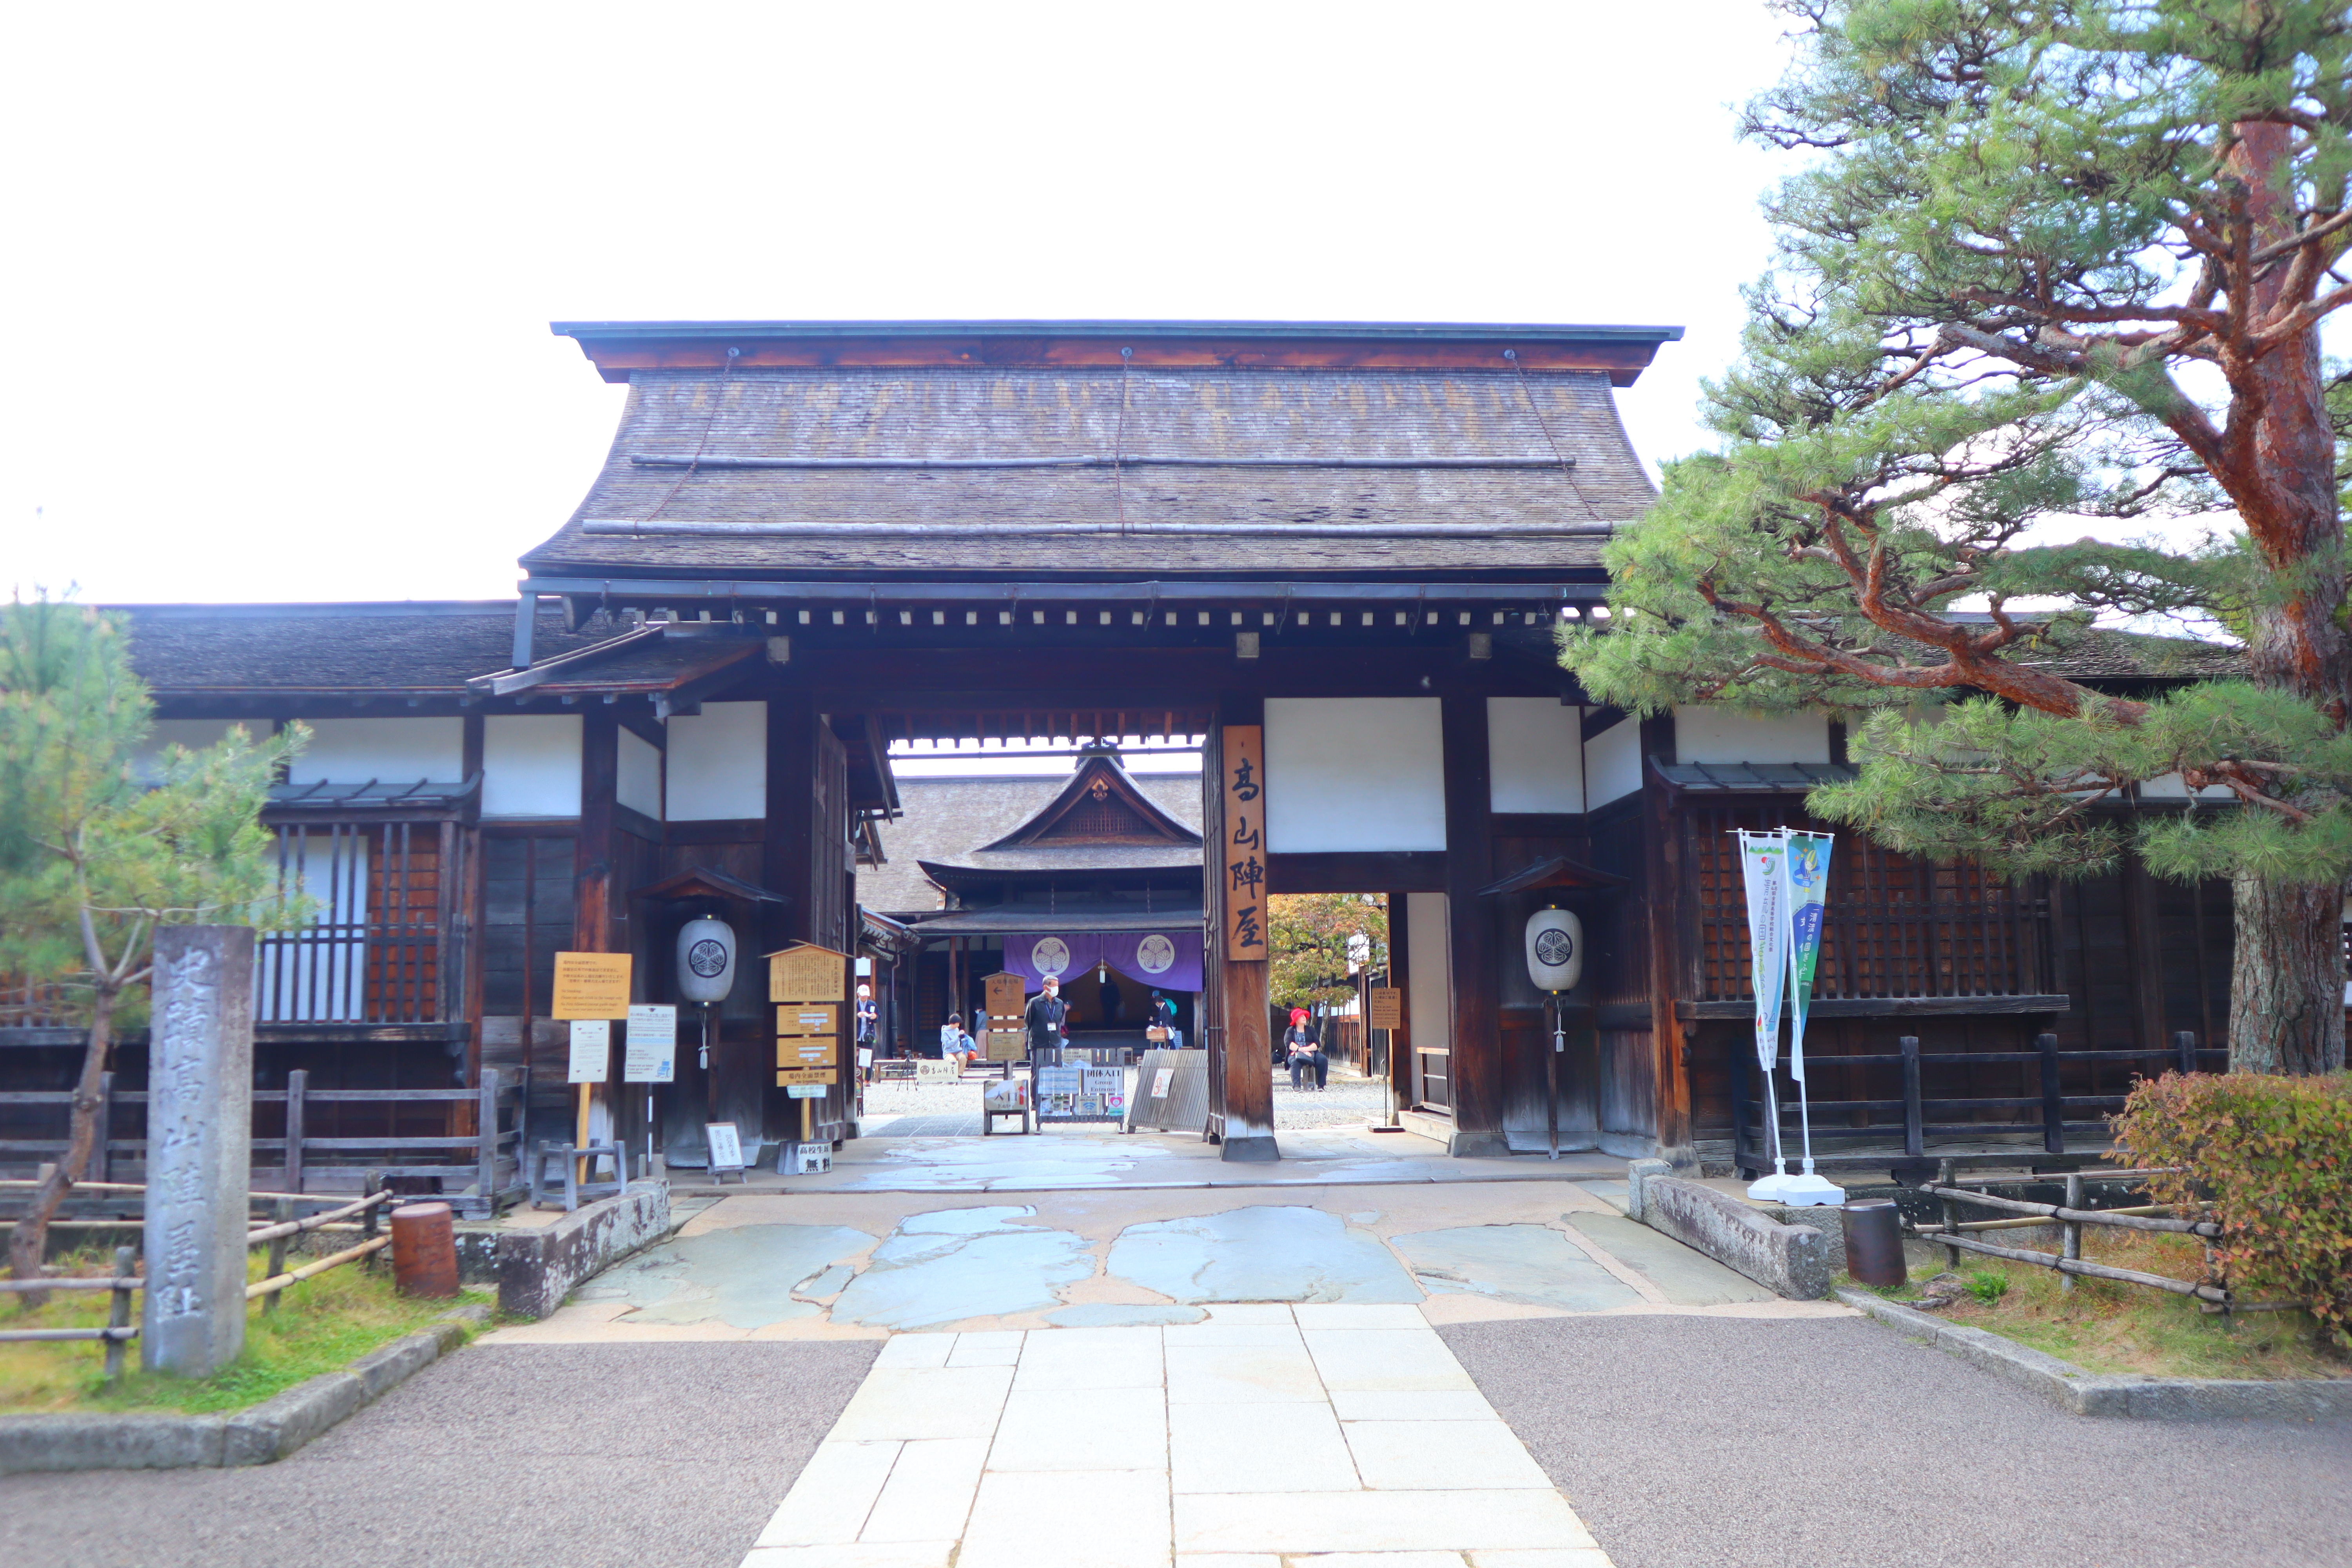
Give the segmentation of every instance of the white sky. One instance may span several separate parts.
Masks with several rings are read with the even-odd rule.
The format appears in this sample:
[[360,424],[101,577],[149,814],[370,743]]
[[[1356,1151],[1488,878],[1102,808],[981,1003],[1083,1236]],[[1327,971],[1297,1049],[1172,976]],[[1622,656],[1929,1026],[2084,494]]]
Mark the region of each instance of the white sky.
[[1636,447],[1653,460],[1697,447],[1696,382],[1731,357],[1742,283],[1767,259],[1756,204],[1778,162],[1732,141],[1730,107],[1779,74],[1778,26],[1758,0],[1693,0],[1670,13],[1615,4],[1116,5],[16,5],[0,24],[0,126],[14,359],[0,392],[0,577],[105,602],[497,596],[513,592],[516,558],[570,512],[602,459],[623,397],[545,324],[560,318],[1129,317],[1672,323],[1689,331],[1621,402]]

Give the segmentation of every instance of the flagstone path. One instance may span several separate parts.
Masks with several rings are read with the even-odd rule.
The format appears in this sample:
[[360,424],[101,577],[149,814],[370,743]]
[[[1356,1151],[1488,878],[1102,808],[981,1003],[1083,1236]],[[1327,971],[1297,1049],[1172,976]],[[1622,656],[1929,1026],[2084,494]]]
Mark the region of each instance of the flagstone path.
[[1342,1568],[1607,1568],[1609,1558],[1413,1305],[1216,1304],[1196,1324],[895,1336],[743,1560],[743,1568],[1275,1568],[1286,1557]]

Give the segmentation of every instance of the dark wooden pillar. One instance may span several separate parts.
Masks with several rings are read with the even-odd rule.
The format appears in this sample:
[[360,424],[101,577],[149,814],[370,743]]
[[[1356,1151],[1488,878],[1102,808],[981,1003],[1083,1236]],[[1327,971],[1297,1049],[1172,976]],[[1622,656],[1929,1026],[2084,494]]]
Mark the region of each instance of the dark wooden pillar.
[[1456,1129],[1450,1152],[1458,1156],[1507,1154],[1502,1122],[1502,1069],[1493,910],[1478,891],[1494,879],[1491,833],[1491,795],[1486,702],[1483,690],[1448,691],[1442,700],[1446,834],[1446,884],[1453,1007],[1451,1055],[1453,1106]]
[[[576,861],[574,951],[595,952],[625,952],[625,889],[615,886],[620,860],[616,816],[618,721],[613,708],[597,703],[583,714],[580,836]],[[619,1093],[621,1049],[607,1052],[607,1077],[599,1093],[612,1115],[614,1132],[625,1138],[635,1130],[624,1123],[624,1096]],[[644,975],[632,974],[632,997],[643,996]]]
[[[1272,1121],[1271,1043],[1267,1008],[1267,965],[1262,962],[1234,962],[1225,956],[1225,910],[1230,886],[1231,838],[1242,825],[1228,820],[1225,808],[1222,729],[1227,725],[1264,725],[1264,699],[1253,692],[1223,694],[1211,725],[1203,755],[1204,994],[1213,1029],[1203,1032],[1216,1052],[1210,1064],[1213,1132],[1222,1140],[1222,1156],[1228,1161],[1267,1162],[1280,1158]],[[1263,844],[1264,816],[1262,809],[1248,825]],[[1283,786],[1270,775],[1264,783],[1268,793]]]
[[[1389,1032],[1389,1074],[1396,1108],[1401,1111],[1414,1104],[1416,1082],[1411,1030],[1409,996],[1401,994],[1398,1026]],[[1404,994],[1411,982],[1406,953],[1408,936],[1408,895],[1393,889],[1387,894],[1389,938],[1388,984]]]
[[1638,737],[1643,773],[1643,822],[1653,1055],[1653,1102],[1657,1153],[1681,1168],[1695,1164],[1685,1024],[1675,1010],[1675,998],[1696,994],[1683,972],[1686,950],[1681,927],[1686,907],[1682,846],[1670,797],[1653,764],[1673,764],[1678,753],[1671,712],[1642,720]]
[[813,874],[814,860],[813,801],[817,792],[816,716],[812,698],[786,692],[769,700],[766,737],[766,825],[762,852],[763,883],[791,899],[786,907],[763,906],[761,952],[771,952],[792,942],[817,940],[814,926],[817,906]]

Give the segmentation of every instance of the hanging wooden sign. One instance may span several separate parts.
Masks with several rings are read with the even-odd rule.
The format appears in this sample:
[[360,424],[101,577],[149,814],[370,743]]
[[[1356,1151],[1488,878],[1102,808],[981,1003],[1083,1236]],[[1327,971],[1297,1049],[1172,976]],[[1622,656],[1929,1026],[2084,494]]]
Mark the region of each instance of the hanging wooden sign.
[[804,942],[768,955],[771,1003],[838,1002],[846,1000],[849,955]]
[[557,1020],[612,1020],[626,1018],[630,1003],[632,955],[625,953],[557,952],[553,956],[552,999],[550,1016]]
[[1263,962],[1269,956],[1266,938],[1265,813],[1266,805],[1263,761],[1263,731],[1260,725],[1223,727],[1222,744],[1224,841],[1222,853],[1225,954],[1229,961]]
[[838,1033],[838,1009],[835,1004],[796,1002],[777,1006],[776,1031],[781,1036],[831,1036]]
[[1395,1030],[1402,1027],[1402,991],[1394,987],[1368,987],[1368,1024],[1372,1029]]
[[831,1037],[793,1037],[778,1039],[777,1060],[779,1068],[831,1066],[835,1058],[836,1041]]
[[829,1086],[838,1081],[836,1069],[826,1068],[787,1068],[779,1069],[776,1075],[776,1085],[787,1088]]

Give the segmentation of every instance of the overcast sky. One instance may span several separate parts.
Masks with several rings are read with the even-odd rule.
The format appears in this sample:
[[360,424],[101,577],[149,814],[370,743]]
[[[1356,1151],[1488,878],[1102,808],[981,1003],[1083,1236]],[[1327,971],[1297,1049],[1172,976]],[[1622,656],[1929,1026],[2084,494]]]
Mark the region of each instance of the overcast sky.
[[1696,383],[1730,357],[1743,283],[1767,258],[1756,203],[1777,160],[1733,142],[1731,108],[1780,72],[1779,25],[1756,0],[1692,0],[1669,11],[1612,4],[1308,5],[918,5],[15,6],[0,30],[11,350],[0,420],[0,539],[7,578],[111,602],[499,596],[514,591],[515,558],[568,515],[603,458],[623,397],[546,326],[553,319],[1098,317],[1671,323],[1688,331],[1621,401],[1636,446],[1652,460],[1697,447]]

